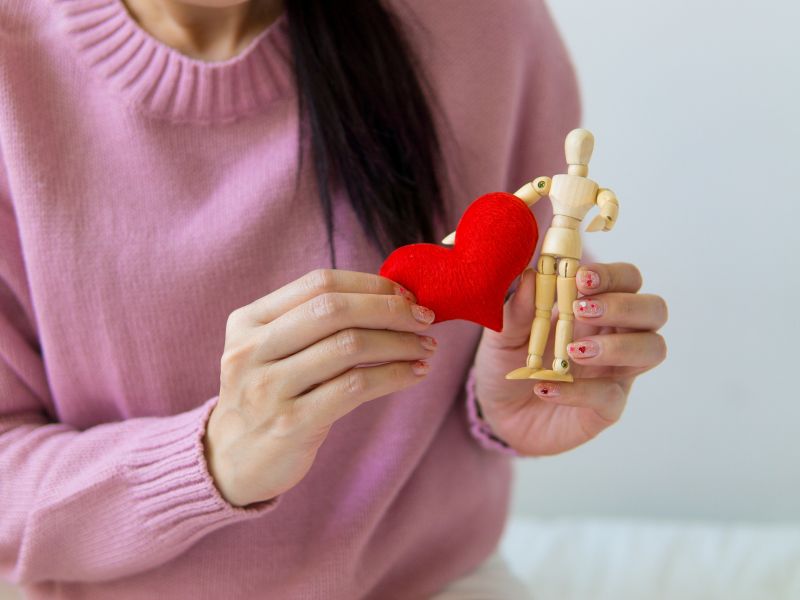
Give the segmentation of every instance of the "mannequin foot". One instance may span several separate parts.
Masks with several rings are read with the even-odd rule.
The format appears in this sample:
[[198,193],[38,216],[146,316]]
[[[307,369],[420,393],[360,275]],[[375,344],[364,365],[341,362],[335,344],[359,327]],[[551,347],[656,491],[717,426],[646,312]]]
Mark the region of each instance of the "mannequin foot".
[[542,357],[534,354],[528,354],[526,364],[528,368],[536,369],[540,369],[542,365]]
[[507,379],[530,379],[565,382],[573,382],[574,380],[572,374],[559,374],[552,370],[540,369],[534,369],[526,367],[521,367],[509,373],[504,377]]

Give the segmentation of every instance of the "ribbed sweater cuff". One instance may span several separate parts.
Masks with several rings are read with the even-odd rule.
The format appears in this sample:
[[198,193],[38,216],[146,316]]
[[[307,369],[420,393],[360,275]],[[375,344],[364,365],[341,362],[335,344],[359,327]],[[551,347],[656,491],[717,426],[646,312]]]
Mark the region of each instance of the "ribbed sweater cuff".
[[258,517],[274,509],[280,501],[280,496],[248,507],[238,507],[229,503],[221,496],[207,467],[203,441],[207,421],[218,399],[216,395],[197,408],[166,419],[159,419],[161,424],[141,438],[133,448],[126,465],[136,502],[132,503],[132,509],[140,513],[141,521],[156,535],[159,542],[180,545],[191,543],[209,533],[226,525]]
[[475,368],[473,364],[469,372],[466,384],[466,405],[469,428],[472,435],[479,443],[484,448],[512,456],[519,456],[518,452],[510,446],[498,436],[494,434],[490,425],[483,419],[479,405],[477,401],[475,374]]

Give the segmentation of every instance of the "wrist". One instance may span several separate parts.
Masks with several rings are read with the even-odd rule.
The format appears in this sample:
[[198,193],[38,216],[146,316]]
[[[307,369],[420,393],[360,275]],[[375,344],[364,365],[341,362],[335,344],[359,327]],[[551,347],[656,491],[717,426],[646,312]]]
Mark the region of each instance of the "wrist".
[[518,454],[495,430],[486,418],[483,408],[478,400],[478,396],[476,392],[475,371],[474,366],[470,372],[467,382],[467,400],[466,405],[470,430],[473,435],[485,448],[495,450],[508,455],[517,456]]
[[203,437],[204,455],[208,472],[217,490],[224,500],[235,507],[244,507],[249,503],[236,497],[231,488],[225,481],[225,474],[231,471],[224,463],[224,453],[221,449],[219,425],[219,410],[217,405],[212,411],[206,424],[206,431]]
[[496,434],[495,429],[491,423],[487,420],[480,403],[477,398],[473,398],[474,407],[476,416],[476,419],[483,434],[493,441],[505,448],[512,448],[506,441]]

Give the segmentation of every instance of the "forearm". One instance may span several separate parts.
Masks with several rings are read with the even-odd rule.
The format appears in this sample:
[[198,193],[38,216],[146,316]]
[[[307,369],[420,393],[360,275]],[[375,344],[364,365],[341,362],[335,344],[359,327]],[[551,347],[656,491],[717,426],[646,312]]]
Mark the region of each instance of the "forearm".
[[202,441],[206,420],[215,398],[192,411],[168,417],[140,418],[100,425],[80,432],[61,424],[46,423],[34,416],[0,418],[0,498],[4,499],[0,513],[0,575],[17,583],[30,583],[47,580],[66,581],[96,581],[113,579],[159,566],[183,552],[199,538],[223,526],[260,515],[274,506],[275,502],[250,509],[234,508],[220,496],[206,468]]
[[550,192],[551,184],[551,179],[548,177],[539,177],[526,183],[513,194],[523,200],[528,206],[532,206]]
[[597,204],[600,210],[600,216],[605,219],[605,229],[609,229],[613,227],[618,217],[619,209],[619,202],[614,192],[608,189],[601,189],[598,193],[597,200]]

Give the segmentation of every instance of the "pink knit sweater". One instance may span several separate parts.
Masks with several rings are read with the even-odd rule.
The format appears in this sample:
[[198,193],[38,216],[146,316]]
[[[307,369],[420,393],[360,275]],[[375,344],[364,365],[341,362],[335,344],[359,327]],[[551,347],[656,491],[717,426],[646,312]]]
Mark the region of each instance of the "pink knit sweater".
[[[429,376],[416,387],[369,402],[336,423],[306,478],[272,503],[256,508],[236,508],[223,501],[207,471],[202,452],[203,426],[217,398],[226,319],[230,312],[315,268],[329,266],[324,225],[309,164],[305,160],[297,192],[297,118],[284,14],[234,59],[212,64],[187,57],[154,39],[133,20],[121,0],[12,0],[0,4],[0,576],[24,586],[31,598],[423,598],[476,566],[495,548],[507,517],[511,462],[467,409],[472,392],[468,377],[481,330],[469,322],[446,322],[432,327],[440,345]],[[572,66],[547,11],[539,0],[397,0],[392,4],[407,18],[413,39],[434,84],[450,131],[444,143],[455,189],[447,198],[456,216],[479,194],[513,189],[531,177],[563,171],[563,136],[578,123],[579,102]],[[368,244],[345,197],[335,199],[335,241],[341,268],[376,273],[383,258]],[[535,210],[541,226],[549,222],[548,203],[540,203]]]

